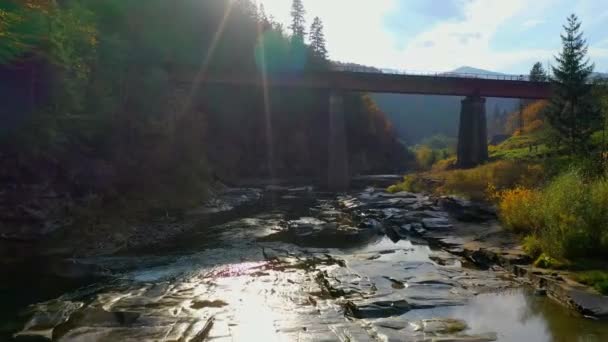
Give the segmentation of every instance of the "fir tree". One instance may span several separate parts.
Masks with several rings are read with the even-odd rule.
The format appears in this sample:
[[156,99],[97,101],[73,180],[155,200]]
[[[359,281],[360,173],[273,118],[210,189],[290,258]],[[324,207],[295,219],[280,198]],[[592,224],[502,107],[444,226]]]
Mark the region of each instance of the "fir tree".
[[309,41],[310,39],[310,45],[315,56],[326,61],[328,52],[327,52],[325,36],[323,31],[324,27],[322,22],[319,17],[315,17],[315,18],[311,27]]
[[533,66],[530,72],[529,79],[530,81],[537,82],[543,82],[547,80],[547,75],[545,70],[540,62],[536,62]]
[[292,7],[291,11],[292,23],[290,27],[292,34],[293,39],[298,41],[303,42],[306,34],[305,25],[306,24],[305,20],[305,16],[306,12],[303,5],[302,0],[293,0]]
[[588,140],[593,131],[599,127],[601,117],[591,97],[590,76],[595,66],[590,63],[587,57],[587,44],[580,29],[581,24],[576,15],[572,14],[568,19],[561,36],[562,42],[562,50],[556,58],[557,67],[552,67],[554,91],[550,107],[546,114],[551,127],[558,133],[561,141],[567,143],[572,153],[586,151]]
[[264,24],[270,23],[270,21],[267,15],[265,10],[265,6],[262,4],[260,4],[258,10],[258,17],[260,21]]

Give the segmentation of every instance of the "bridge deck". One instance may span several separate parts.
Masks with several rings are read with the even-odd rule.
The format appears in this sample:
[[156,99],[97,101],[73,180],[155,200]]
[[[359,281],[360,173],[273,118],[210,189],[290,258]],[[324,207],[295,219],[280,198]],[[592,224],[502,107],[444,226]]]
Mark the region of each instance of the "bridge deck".
[[[551,84],[546,82],[532,82],[524,80],[507,80],[439,75],[435,76],[405,75],[365,72],[333,71],[329,72],[315,72],[268,74],[267,83],[269,87],[296,87],[377,93],[423,94],[428,95],[469,96],[533,99],[545,99],[551,96]],[[203,75],[200,79],[201,84],[213,84],[263,86],[263,79],[260,74],[248,74],[233,72],[227,73],[210,73]],[[196,73],[190,73],[177,77],[177,82],[192,83]]]

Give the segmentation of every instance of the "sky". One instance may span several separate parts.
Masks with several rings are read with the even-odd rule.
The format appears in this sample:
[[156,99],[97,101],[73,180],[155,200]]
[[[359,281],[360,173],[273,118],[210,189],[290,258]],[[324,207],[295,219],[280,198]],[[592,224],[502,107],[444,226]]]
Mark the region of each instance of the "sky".
[[[583,24],[582,28],[589,45],[589,58],[595,63],[597,72],[608,72],[608,0],[303,0],[309,25],[316,15],[324,22],[328,48],[331,60],[350,62],[381,68],[388,68],[414,72],[437,72],[448,71],[463,66],[468,66],[511,74],[527,74],[534,62],[539,61],[546,65],[552,63],[561,46],[560,34],[563,30],[562,26],[571,13],[578,15]],[[275,20],[289,27],[291,0],[257,0]]]

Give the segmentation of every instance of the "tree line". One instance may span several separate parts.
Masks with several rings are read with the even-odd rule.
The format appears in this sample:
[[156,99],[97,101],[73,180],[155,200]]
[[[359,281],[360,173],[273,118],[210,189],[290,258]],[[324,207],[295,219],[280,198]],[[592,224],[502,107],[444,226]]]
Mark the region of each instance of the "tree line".
[[[256,176],[279,175],[322,175],[326,167],[327,93],[310,90],[271,89],[267,97],[260,88],[202,86],[198,89],[174,83],[174,76],[180,70],[237,70],[263,72],[326,70],[331,67],[321,20],[316,17],[307,31],[302,0],[293,0],[292,24],[287,30],[250,0],[147,0],[7,0],[0,2],[0,89],[8,97],[0,110],[4,125],[0,131],[0,162],[5,170],[1,179],[7,183],[64,183],[78,193],[110,192],[109,198],[131,193],[143,198],[155,192],[172,199],[190,198],[184,193],[202,194],[214,176],[228,182],[247,176]],[[353,171],[382,167],[383,150],[401,148],[384,115],[363,95],[353,94],[346,98],[353,115],[347,115],[349,134],[367,139],[363,141],[350,140],[349,151]],[[388,158],[396,166],[403,155]]]

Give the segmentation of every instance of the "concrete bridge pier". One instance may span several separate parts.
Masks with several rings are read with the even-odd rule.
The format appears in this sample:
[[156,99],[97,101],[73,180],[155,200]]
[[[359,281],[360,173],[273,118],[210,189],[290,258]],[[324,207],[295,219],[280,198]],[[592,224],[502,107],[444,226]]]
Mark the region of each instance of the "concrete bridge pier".
[[462,100],[459,127],[459,132],[457,154],[457,166],[465,168],[479,165],[488,159],[487,127],[486,110],[486,99],[479,96],[468,96]]
[[347,190],[349,188],[350,178],[348,163],[346,132],[344,106],[344,96],[343,92],[337,91],[331,91],[329,98],[329,118],[328,122],[329,126],[328,133],[329,133],[328,144],[328,172],[327,185],[329,190],[338,192]]

